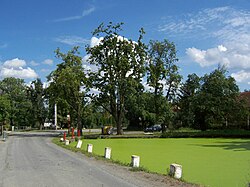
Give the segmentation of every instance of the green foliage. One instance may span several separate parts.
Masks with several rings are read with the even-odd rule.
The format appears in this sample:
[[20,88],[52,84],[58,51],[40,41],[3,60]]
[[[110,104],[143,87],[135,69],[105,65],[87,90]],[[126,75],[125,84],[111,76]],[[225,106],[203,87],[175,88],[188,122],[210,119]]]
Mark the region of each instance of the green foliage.
[[195,74],[190,74],[187,79],[185,83],[183,84],[182,85],[180,89],[180,98],[178,104],[178,105],[180,109],[178,114],[182,122],[182,126],[185,127],[190,127],[194,128],[195,110],[195,98],[198,90],[199,92],[200,88],[200,78]]
[[63,61],[58,65],[56,70],[52,72],[48,77],[48,81],[51,83],[47,90],[47,94],[49,101],[52,106],[57,103],[59,110],[59,118],[61,113],[61,117],[59,122],[63,123],[64,117],[62,116],[67,116],[67,114],[71,114],[71,121],[76,121],[78,129],[82,129],[81,119],[83,111],[83,107],[85,103],[84,98],[85,94],[82,90],[85,85],[86,78],[82,64],[82,58],[79,56],[78,47],[75,47],[66,54],[62,53],[58,48],[56,51],[56,56]]
[[45,91],[43,87],[43,84],[40,79],[35,79],[37,80],[33,81],[28,89],[28,97],[32,104],[31,112],[33,117],[31,120],[33,120],[33,127],[39,128],[42,129],[44,123],[47,115],[47,111],[45,107]]
[[3,106],[5,108],[1,108],[6,112],[2,113],[4,114],[4,119],[9,121],[11,126],[29,126],[31,123],[30,118],[31,120],[30,108],[31,110],[31,103],[27,96],[27,87],[24,82],[24,80],[16,78],[10,77],[11,78],[6,78],[1,81],[0,84],[0,94],[2,98]]
[[11,108],[10,101],[8,98],[8,97],[5,93],[4,95],[0,95],[0,121],[2,124],[6,124],[6,120],[8,120],[10,109]]
[[149,60],[148,69],[147,67],[148,72],[147,81],[149,86],[153,87],[155,96],[159,95],[163,95],[163,90],[165,84],[166,88],[166,96],[167,100],[171,101],[175,99],[176,93],[178,89],[178,86],[182,78],[178,71],[178,67],[176,64],[178,60],[176,56],[176,51],[175,44],[165,39],[165,40],[161,42],[157,41],[150,41],[149,46],[148,55],[149,53]]
[[[178,71],[178,68],[176,64],[178,60],[176,56],[176,51],[174,43],[169,41],[165,39],[165,40],[161,42],[157,41],[150,41],[148,53],[149,57],[149,60],[147,68],[148,75],[147,76],[147,82],[149,86],[153,88],[153,92],[154,96],[153,98],[154,102],[152,106],[154,106],[155,120],[156,123],[164,123],[165,125],[170,123],[172,114],[171,108],[168,102],[175,100],[179,84],[181,80],[181,77]],[[167,88],[164,91],[164,85]],[[162,96],[165,95],[165,98]]]
[[134,43],[130,38],[129,40],[124,37],[120,36],[120,34],[122,23],[116,24],[110,23],[106,26],[102,23],[92,34],[98,36],[103,36],[103,38],[99,44],[93,47],[86,47],[87,54],[90,54],[89,62],[97,66],[97,72],[91,72],[89,76],[89,87],[96,89],[101,93],[97,96],[91,98],[110,113],[113,117],[117,126],[117,133],[120,134],[122,133],[122,124],[124,117],[124,107],[126,96],[130,93],[131,89],[139,83],[144,73],[144,66],[146,54],[144,45],[141,40],[144,32],[142,28],[140,31],[140,35],[138,41]]
[[181,95],[179,103],[180,111],[180,119],[184,122],[184,126],[198,128],[204,130],[217,127],[222,128],[228,128],[228,122],[234,123],[238,115],[242,112],[243,106],[239,101],[239,89],[235,81],[232,77],[226,75],[227,72],[224,67],[220,67],[209,74],[207,74],[200,78],[196,74],[189,75],[188,79],[181,88]]

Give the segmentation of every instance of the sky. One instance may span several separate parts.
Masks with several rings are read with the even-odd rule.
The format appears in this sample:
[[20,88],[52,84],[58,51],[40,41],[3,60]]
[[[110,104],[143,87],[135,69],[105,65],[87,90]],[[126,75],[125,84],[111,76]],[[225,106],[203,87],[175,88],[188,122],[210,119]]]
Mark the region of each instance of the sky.
[[[165,39],[175,43],[179,60],[178,65],[180,69],[180,73],[185,80],[188,74],[196,73],[197,75],[202,76],[211,72],[219,66],[224,65],[228,71],[228,76],[233,76],[236,80],[240,90],[250,89],[250,0],[244,0],[127,0],[33,0],[0,0],[0,79],[11,76],[24,79],[27,83],[37,78],[41,78],[43,82],[47,81],[47,77],[51,71],[56,70],[56,65],[62,62],[55,57],[54,51],[59,47],[62,52],[66,52],[76,46],[80,46],[81,55],[85,58],[85,45],[94,45],[97,39],[92,36],[91,32],[95,29],[102,23],[107,23],[111,22],[116,23],[123,22],[124,24],[121,35],[132,40],[137,40],[139,35],[140,28],[144,28],[146,33],[143,40],[147,45],[151,39],[161,41]],[[84,62],[86,67],[89,65]]]

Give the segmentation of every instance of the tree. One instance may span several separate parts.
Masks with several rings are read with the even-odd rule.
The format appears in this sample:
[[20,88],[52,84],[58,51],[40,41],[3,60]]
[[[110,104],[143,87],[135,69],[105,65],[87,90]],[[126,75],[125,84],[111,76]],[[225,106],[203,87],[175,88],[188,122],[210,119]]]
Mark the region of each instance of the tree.
[[195,98],[197,94],[198,91],[200,91],[200,77],[195,74],[190,74],[185,82],[180,88],[179,100],[178,105],[180,110],[179,111],[179,116],[181,119],[183,126],[188,127],[194,127],[195,113],[194,114],[195,104]]
[[33,125],[41,130],[45,121],[46,117],[45,98],[45,92],[43,86],[43,82],[42,84],[41,79],[35,79],[37,80],[33,81],[28,89],[28,96],[32,104],[32,108],[31,112],[33,117]]
[[[6,124],[6,120],[8,120],[10,108],[10,100],[9,100],[7,95],[0,95],[0,126],[2,126]],[[2,127],[0,127],[0,135],[2,135]]]
[[21,79],[10,77],[11,78],[6,78],[1,81],[0,84],[0,91],[1,95],[5,95],[5,97],[9,100],[10,104],[9,113],[8,111],[8,116],[10,123],[11,126],[17,126],[30,125],[31,113],[30,115],[31,103],[27,96],[27,87],[23,79]]
[[[154,106],[156,117],[156,122],[162,122],[166,119],[164,115],[166,112],[163,108],[167,107],[162,104],[165,104],[163,96],[164,94],[168,101],[174,101],[178,87],[181,80],[181,77],[178,72],[178,68],[176,64],[178,60],[176,56],[176,51],[174,43],[169,42],[166,38],[163,42],[155,41],[150,41],[148,53],[149,57],[148,65],[147,70],[148,73],[147,80],[148,85],[153,88],[154,98]],[[164,86],[166,86],[166,90],[164,90]],[[168,112],[171,113],[170,109]],[[163,121],[160,119],[164,119]]]
[[134,42],[123,37],[119,33],[122,29],[122,23],[114,24],[110,22],[106,27],[103,23],[93,32],[93,36],[98,36],[102,34],[103,38],[99,44],[93,47],[88,46],[86,49],[88,55],[90,55],[89,62],[97,66],[97,72],[91,72],[89,76],[90,83],[90,87],[98,90],[99,94],[91,98],[94,100],[112,115],[115,121],[117,128],[117,134],[122,134],[122,122],[124,118],[124,106],[127,95],[130,91],[130,88],[139,83],[144,73],[144,66],[146,54],[145,50],[145,46],[142,42],[142,37],[144,33],[143,29],[140,30],[140,35],[138,41]]
[[84,102],[84,97],[85,95],[83,91],[86,79],[83,66],[82,65],[82,59],[79,55],[78,47],[75,47],[66,54],[60,52],[60,48],[56,50],[56,54],[57,58],[61,59],[62,63],[58,64],[56,70],[52,72],[48,77],[50,84],[47,90],[47,93],[50,101],[50,105],[58,104],[58,108],[62,108],[57,111],[62,111],[67,112],[70,116],[71,122],[75,117],[77,122],[77,127],[82,134],[82,113]]
[[197,95],[195,99],[195,122],[199,125],[201,130],[205,130],[213,125],[219,125],[224,124],[224,126],[227,126],[228,120],[233,118],[236,109],[238,105],[239,89],[234,78],[230,76],[226,76],[227,71],[224,67],[220,67],[215,70],[208,75],[206,74],[202,79],[202,83],[201,88]]

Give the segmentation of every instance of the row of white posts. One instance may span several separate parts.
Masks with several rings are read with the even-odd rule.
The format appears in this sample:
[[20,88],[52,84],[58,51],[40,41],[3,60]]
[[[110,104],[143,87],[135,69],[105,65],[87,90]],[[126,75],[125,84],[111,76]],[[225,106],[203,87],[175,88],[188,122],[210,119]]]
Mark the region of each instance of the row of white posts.
[[[170,165],[170,175],[177,179],[180,179],[182,176],[182,166],[174,163]],[[140,157],[136,155],[132,155],[131,158],[131,166],[134,167],[139,167],[140,165]],[[104,154],[104,158],[109,159],[111,159],[111,148],[106,146]],[[91,144],[87,144],[87,151],[88,153],[92,153],[93,151],[93,145]],[[80,149],[82,145],[82,140],[78,140],[76,148],[78,148]],[[69,140],[65,140],[65,145],[69,145]]]

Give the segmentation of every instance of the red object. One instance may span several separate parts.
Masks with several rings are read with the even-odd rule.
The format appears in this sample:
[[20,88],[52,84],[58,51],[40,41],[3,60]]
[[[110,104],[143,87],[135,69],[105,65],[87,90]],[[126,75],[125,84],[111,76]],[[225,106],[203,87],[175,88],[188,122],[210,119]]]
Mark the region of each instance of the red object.
[[76,138],[74,136],[74,128],[72,128],[72,139]]
[[66,132],[64,132],[63,139],[65,142],[66,138]]
[[80,137],[80,130],[78,128],[78,137]]

